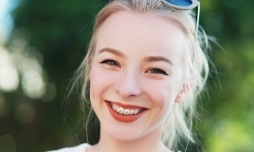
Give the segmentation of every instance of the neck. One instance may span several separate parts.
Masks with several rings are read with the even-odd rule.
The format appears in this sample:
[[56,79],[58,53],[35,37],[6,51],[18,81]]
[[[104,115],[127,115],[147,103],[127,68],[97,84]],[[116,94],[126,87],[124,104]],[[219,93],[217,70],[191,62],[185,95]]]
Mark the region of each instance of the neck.
[[164,145],[161,140],[161,130],[156,130],[144,136],[134,140],[128,141],[119,141],[119,140],[109,136],[101,130],[101,134],[99,143],[91,148],[93,149],[92,152],[120,152],[118,151],[125,152],[144,152],[142,151],[149,152],[170,152]]

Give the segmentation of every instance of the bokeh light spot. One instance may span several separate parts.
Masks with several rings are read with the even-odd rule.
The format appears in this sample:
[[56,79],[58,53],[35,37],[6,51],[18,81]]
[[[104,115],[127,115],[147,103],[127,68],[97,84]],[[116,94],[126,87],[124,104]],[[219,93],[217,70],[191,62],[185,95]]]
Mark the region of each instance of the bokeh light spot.
[[14,67],[12,63],[11,56],[8,51],[4,48],[0,47],[0,90],[2,90],[6,92],[9,92],[14,90],[17,89],[17,88],[19,84],[19,78],[17,69],[15,68]]
[[26,95],[31,98],[39,98],[43,96],[46,90],[46,85],[42,76],[39,72],[34,70],[32,70],[25,72],[23,75],[21,83],[22,87],[23,90]]
[[16,89],[17,89],[17,88],[19,84],[19,78],[18,73],[16,69],[10,66],[5,66],[7,67],[0,68],[0,89],[5,91],[7,92],[12,91]]

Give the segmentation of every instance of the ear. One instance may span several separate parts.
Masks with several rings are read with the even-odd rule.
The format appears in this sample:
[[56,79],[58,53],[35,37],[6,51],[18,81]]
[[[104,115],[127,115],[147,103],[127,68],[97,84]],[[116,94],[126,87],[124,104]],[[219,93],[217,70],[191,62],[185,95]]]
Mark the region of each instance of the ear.
[[184,101],[190,96],[193,91],[193,87],[195,82],[195,80],[194,76],[192,76],[186,81],[185,82],[182,86],[182,87],[178,93],[175,100],[176,103],[180,103]]
[[176,98],[175,102],[178,103],[180,103],[184,101],[185,100],[188,93],[188,88],[187,84],[184,84],[182,87],[182,88],[178,93],[176,97]]

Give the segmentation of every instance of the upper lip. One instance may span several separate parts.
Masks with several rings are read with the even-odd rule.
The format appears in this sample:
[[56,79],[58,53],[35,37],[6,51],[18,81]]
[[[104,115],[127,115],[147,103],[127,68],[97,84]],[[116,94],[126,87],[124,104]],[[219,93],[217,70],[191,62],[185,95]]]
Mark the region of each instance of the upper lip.
[[112,103],[117,105],[123,108],[128,109],[149,109],[141,106],[136,105],[124,104],[119,102],[115,102],[106,100],[106,102]]

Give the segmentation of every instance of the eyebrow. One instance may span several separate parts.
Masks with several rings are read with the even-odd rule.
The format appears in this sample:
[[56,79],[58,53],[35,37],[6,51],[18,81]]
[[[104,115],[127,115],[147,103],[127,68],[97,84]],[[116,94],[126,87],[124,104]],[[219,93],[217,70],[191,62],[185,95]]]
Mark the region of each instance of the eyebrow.
[[103,52],[108,52],[113,54],[117,56],[119,56],[123,58],[126,58],[126,56],[121,52],[115,49],[109,48],[104,48],[100,50],[99,50],[98,54],[105,53]]
[[163,61],[169,63],[171,65],[173,65],[173,62],[167,58],[160,56],[148,56],[150,57],[146,57],[145,60],[147,62],[152,62]]
[[[163,61],[169,63],[171,65],[173,65],[173,62],[167,58],[160,56],[149,56],[145,58],[144,61],[147,62],[154,62]],[[104,48],[100,50],[99,50],[98,54],[105,53],[103,52],[108,52],[114,54],[114,55],[119,56],[123,58],[126,58],[126,56],[121,52],[115,49],[109,48]]]

